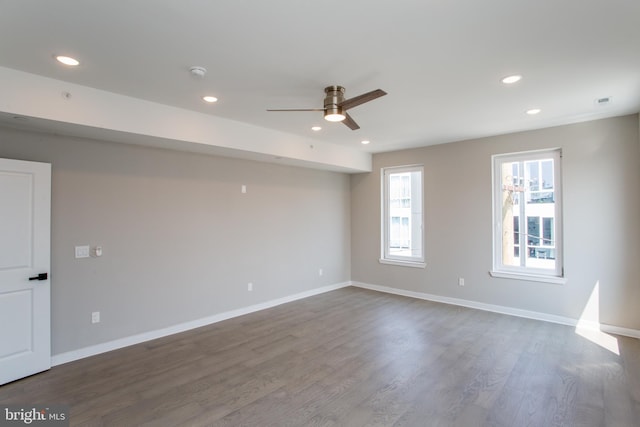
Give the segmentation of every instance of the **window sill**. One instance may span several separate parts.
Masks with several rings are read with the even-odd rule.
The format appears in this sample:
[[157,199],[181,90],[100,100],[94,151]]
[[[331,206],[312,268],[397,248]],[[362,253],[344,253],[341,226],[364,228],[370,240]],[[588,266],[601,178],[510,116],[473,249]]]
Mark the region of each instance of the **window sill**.
[[426,268],[426,263],[422,262],[406,261],[397,260],[383,259],[379,259],[379,263],[384,264],[401,266],[417,268]]
[[517,273],[491,270],[489,273],[492,277],[501,278],[539,282],[547,283],[556,284],[562,285],[567,283],[568,279],[564,277],[547,276],[537,275],[532,275]]

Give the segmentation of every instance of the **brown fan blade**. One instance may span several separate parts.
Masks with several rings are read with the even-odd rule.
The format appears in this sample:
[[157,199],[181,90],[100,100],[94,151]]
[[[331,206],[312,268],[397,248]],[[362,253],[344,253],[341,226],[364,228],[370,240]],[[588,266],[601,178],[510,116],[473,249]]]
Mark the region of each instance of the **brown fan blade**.
[[345,110],[349,109],[383,96],[387,94],[386,92],[380,89],[379,89],[345,100],[341,103],[339,105]]
[[360,128],[360,127],[353,119],[349,114],[345,112],[345,120],[342,121],[342,123],[346,125],[348,127],[353,130],[356,130]]
[[276,112],[283,112],[302,111],[326,111],[323,109],[268,109],[265,111]]

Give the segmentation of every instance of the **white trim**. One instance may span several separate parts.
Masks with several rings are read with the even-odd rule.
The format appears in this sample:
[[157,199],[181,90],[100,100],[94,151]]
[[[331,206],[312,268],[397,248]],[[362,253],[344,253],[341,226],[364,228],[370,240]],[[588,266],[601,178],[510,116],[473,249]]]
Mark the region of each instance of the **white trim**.
[[[493,256],[493,265],[492,272],[508,274],[515,272],[516,276],[494,276],[498,277],[506,277],[516,279],[521,279],[516,275],[531,276],[538,276],[537,271],[543,272],[539,276],[545,276],[544,270],[524,266],[526,254],[526,245],[521,242],[520,247],[520,266],[507,266],[502,264],[502,228],[503,224],[498,215],[503,210],[502,189],[502,167],[504,163],[541,160],[551,157],[553,161],[554,186],[553,191],[555,196],[554,211],[555,243],[555,266],[553,270],[554,277],[562,276],[564,262],[563,257],[563,221],[562,158],[562,148],[553,148],[549,149],[503,154],[491,155],[492,190]],[[526,204],[523,197],[519,205],[521,221],[524,221],[524,211]],[[551,280],[550,283],[562,284],[562,282]],[[547,280],[531,280],[544,282]]]
[[640,339],[640,330],[633,329],[604,324],[600,324],[599,329],[603,332],[623,336],[631,337]]
[[384,264],[394,265],[401,266],[419,268],[426,268],[426,263],[424,262],[408,261],[403,261],[391,259],[381,259],[383,258],[379,259],[379,263]]
[[579,326],[588,329],[598,330],[607,333],[635,338],[640,338],[640,330],[633,329],[593,322],[586,323],[573,318],[526,310],[519,309],[505,306],[496,305],[461,299],[441,296],[395,288],[352,281],[351,286],[367,289],[375,291],[408,297],[453,305],[508,315],[553,323],[571,326],[575,327]]
[[537,275],[524,274],[512,272],[497,271],[491,270],[489,272],[490,276],[497,278],[506,278],[510,279],[531,281],[563,285],[567,283],[568,279],[564,277],[549,276]]
[[[425,245],[424,222],[424,165],[417,164],[413,165],[383,167],[380,174],[381,180],[381,252],[380,259],[381,263],[388,264],[424,268],[425,266]],[[389,224],[390,192],[389,188],[390,182],[390,175],[400,173],[413,173],[420,172],[420,243],[421,253],[420,257],[408,256],[393,256],[389,254],[389,231],[392,224]],[[413,231],[413,224],[410,229]]]
[[208,325],[236,317],[274,307],[279,305],[350,286],[351,282],[345,282],[337,284],[330,285],[253,305],[217,314],[203,318],[187,322],[156,330],[146,332],[83,348],[67,352],[54,355],[51,359],[52,366],[59,365],[84,358],[144,342]]

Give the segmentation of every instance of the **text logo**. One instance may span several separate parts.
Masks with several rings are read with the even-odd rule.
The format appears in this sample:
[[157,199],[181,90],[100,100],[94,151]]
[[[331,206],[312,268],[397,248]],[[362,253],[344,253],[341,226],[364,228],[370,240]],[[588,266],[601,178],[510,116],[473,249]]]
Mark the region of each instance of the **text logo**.
[[0,405],[0,427],[9,426],[43,426],[69,427],[69,408],[65,405]]

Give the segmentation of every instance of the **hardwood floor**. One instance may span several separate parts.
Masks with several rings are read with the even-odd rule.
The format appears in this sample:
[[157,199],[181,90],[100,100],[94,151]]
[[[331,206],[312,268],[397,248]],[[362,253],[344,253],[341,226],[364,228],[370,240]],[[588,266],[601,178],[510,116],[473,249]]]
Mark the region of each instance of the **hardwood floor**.
[[49,371],[0,387],[0,404],[64,403],[71,406],[71,425],[86,426],[530,426],[640,426],[640,340],[617,336],[620,356],[580,336],[570,327],[402,297],[355,288],[345,288],[172,336],[55,367]]

